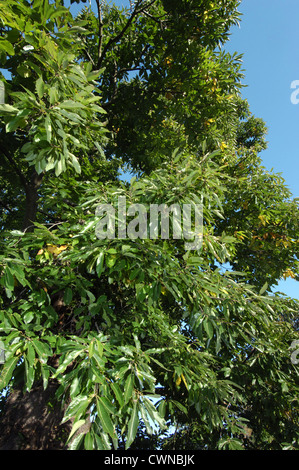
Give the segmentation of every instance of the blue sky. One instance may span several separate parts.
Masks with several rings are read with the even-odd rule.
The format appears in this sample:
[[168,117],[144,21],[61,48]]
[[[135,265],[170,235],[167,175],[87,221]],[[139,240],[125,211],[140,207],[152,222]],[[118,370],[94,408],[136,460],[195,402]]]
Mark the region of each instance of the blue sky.
[[[294,197],[299,197],[299,104],[292,104],[291,95],[295,90],[291,88],[291,83],[299,78],[299,0],[243,0],[239,8],[242,15],[240,27],[234,27],[231,31],[231,38],[225,49],[232,52],[236,51],[243,54],[243,67],[245,76],[242,82],[248,86],[242,90],[242,94],[249,102],[251,111],[254,115],[263,119],[268,127],[268,149],[260,154],[266,168],[282,174]],[[289,278],[279,283],[278,289],[293,297],[299,298],[299,287],[297,282]]]

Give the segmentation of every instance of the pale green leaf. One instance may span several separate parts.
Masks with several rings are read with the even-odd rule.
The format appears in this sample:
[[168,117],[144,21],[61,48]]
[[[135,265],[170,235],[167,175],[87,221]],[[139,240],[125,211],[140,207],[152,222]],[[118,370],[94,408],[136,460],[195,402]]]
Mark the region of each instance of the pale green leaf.
[[134,440],[136,436],[139,421],[137,404],[136,400],[133,405],[133,408],[131,416],[128,424],[126,444],[125,445],[126,450],[130,447]]

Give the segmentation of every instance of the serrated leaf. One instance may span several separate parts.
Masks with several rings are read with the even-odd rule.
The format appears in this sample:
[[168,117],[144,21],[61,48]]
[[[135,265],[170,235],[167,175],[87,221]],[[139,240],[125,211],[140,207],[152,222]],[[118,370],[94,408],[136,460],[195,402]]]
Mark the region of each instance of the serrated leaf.
[[31,390],[34,380],[35,374],[35,370],[32,363],[31,365],[28,360],[28,356],[27,355],[24,359],[25,366],[26,382],[25,380],[26,390],[29,392]]
[[209,339],[212,339],[213,335],[213,326],[211,322],[207,317],[203,322],[203,325],[205,330],[207,334]]
[[65,101],[61,103],[56,107],[63,109],[84,109],[85,107],[83,104],[72,100],[65,100]]
[[119,403],[120,407],[123,407],[124,403],[124,397],[122,392],[118,384],[116,383],[112,383],[111,386],[112,389],[116,398],[117,402]]
[[126,380],[125,386],[124,399],[124,404],[125,404],[129,401],[132,396],[133,392],[134,381],[134,377],[133,374],[129,374],[129,375]]
[[46,362],[47,357],[51,354],[51,350],[48,345],[43,343],[39,340],[35,338],[32,340],[32,344],[39,357],[39,358],[42,362]]
[[159,413],[156,409],[152,402],[146,397],[144,397],[144,404],[147,410],[149,415],[150,415],[151,419],[159,425],[161,429],[165,429],[165,420],[162,418],[161,417]]
[[28,343],[27,348],[27,352],[26,357],[31,368],[32,366],[33,368],[35,357],[35,352],[33,347],[31,343]]
[[138,426],[139,422],[138,411],[137,406],[137,402],[135,401],[133,406],[133,410],[128,424],[127,435],[127,437],[125,447],[126,450],[130,447],[134,440],[136,436]]
[[12,273],[9,267],[7,266],[5,270],[4,277],[4,284],[6,288],[12,291],[14,290],[14,278]]
[[71,158],[71,163],[76,172],[76,173],[80,174],[81,172],[81,167],[78,160],[73,154],[69,153],[69,157]]
[[55,104],[58,100],[58,92],[57,88],[53,87],[52,86],[49,90],[49,100],[51,105]]
[[45,119],[45,128],[47,137],[47,141],[50,142],[51,142],[52,134],[52,128],[51,121],[49,115],[47,115]]
[[268,282],[266,282],[262,287],[260,290],[259,295],[265,294],[263,293],[266,291],[268,287]]
[[85,435],[83,432],[82,433],[75,437],[72,441],[68,447],[69,450],[75,450],[79,448],[82,441]]
[[71,438],[81,426],[85,424],[86,420],[85,419],[81,419],[79,420],[74,423],[69,436],[68,438],[68,442]]
[[72,290],[70,287],[68,287],[65,289],[64,296],[64,302],[67,306],[68,305],[71,303],[73,295]]
[[16,108],[8,104],[0,104],[0,114],[9,114],[11,113],[15,114],[19,112],[20,111]]
[[27,324],[28,324],[32,321],[34,317],[34,313],[30,311],[28,311],[28,313],[27,311],[23,317],[23,321]]
[[84,414],[90,402],[90,398],[88,396],[84,395],[77,395],[71,402],[68,407],[65,413],[64,417],[62,421],[62,424],[69,420],[71,417],[76,416],[79,418],[82,414]]
[[42,365],[41,368],[41,372],[43,381],[43,385],[44,391],[47,388],[50,375],[50,371],[48,366],[46,365]]
[[13,56],[15,54],[13,45],[8,41],[1,38],[0,45],[0,49],[4,51],[9,55]]
[[[147,411],[143,404],[144,403],[139,403],[139,409],[141,416],[143,422],[146,428],[148,434],[151,435],[153,434],[153,428],[150,421]],[[159,411],[160,413],[160,410]]]
[[101,396],[101,401],[107,412],[113,415],[115,414],[115,408],[112,404],[108,399],[108,398],[103,396],[102,398]]
[[115,438],[116,436],[115,430],[109,413],[108,412],[104,403],[103,402],[103,397],[98,397],[97,400],[96,405],[99,418],[104,432],[109,434],[111,438]]
[[25,123],[25,121],[23,117],[22,116],[18,116],[13,119],[6,124],[6,133],[13,132],[19,127],[23,127]]
[[104,270],[104,252],[101,252],[98,257],[96,263],[96,271],[99,278],[101,275]]
[[8,384],[11,378],[15,368],[19,359],[19,357],[15,356],[11,356],[5,363],[2,369],[0,377],[0,390],[4,389]]
[[45,85],[43,80],[41,76],[40,76],[36,82],[35,86],[36,88],[37,93],[39,98],[43,98],[42,97],[44,93]]
[[74,350],[67,354],[63,361],[59,366],[56,371],[53,377],[54,378],[56,378],[60,373],[64,372],[68,365],[74,360],[82,353],[82,349],[78,350]]

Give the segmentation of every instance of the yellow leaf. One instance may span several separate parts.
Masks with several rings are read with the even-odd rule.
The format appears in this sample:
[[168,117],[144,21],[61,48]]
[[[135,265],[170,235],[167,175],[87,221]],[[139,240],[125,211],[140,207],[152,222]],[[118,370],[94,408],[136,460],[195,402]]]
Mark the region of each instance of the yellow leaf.
[[181,376],[179,376],[176,381],[177,382],[175,382],[177,387],[179,387],[180,384],[182,379]]
[[188,390],[188,386],[185,378],[183,374],[182,373],[181,377],[184,383],[187,390]]
[[58,247],[57,245],[49,244],[47,244],[47,249],[46,247],[47,252],[53,254],[55,258],[57,256],[61,253],[61,252],[67,249],[67,245],[62,245]]
[[229,146],[224,142],[223,141],[220,145],[220,149],[223,151]]
[[173,94],[169,92],[165,92],[167,93],[165,95],[166,99],[171,100],[173,98]]
[[289,277],[292,277],[290,278],[295,279],[295,275],[294,272],[289,269],[287,270],[283,273],[284,280],[285,279]]
[[258,217],[261,221],[264,226],[266,225],[266,223],[265,216],[261,215],[258,216]]

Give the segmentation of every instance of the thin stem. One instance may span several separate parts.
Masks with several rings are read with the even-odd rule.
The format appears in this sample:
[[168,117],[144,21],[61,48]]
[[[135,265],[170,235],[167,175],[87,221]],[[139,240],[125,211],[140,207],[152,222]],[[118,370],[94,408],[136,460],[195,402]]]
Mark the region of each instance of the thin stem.
[[102,55],[103,34],[103,27],[102,14],[102,10],[100,0],[96,0],[98,13],[99,29],[99,33],[98,52],[98,64],[100,60]]

